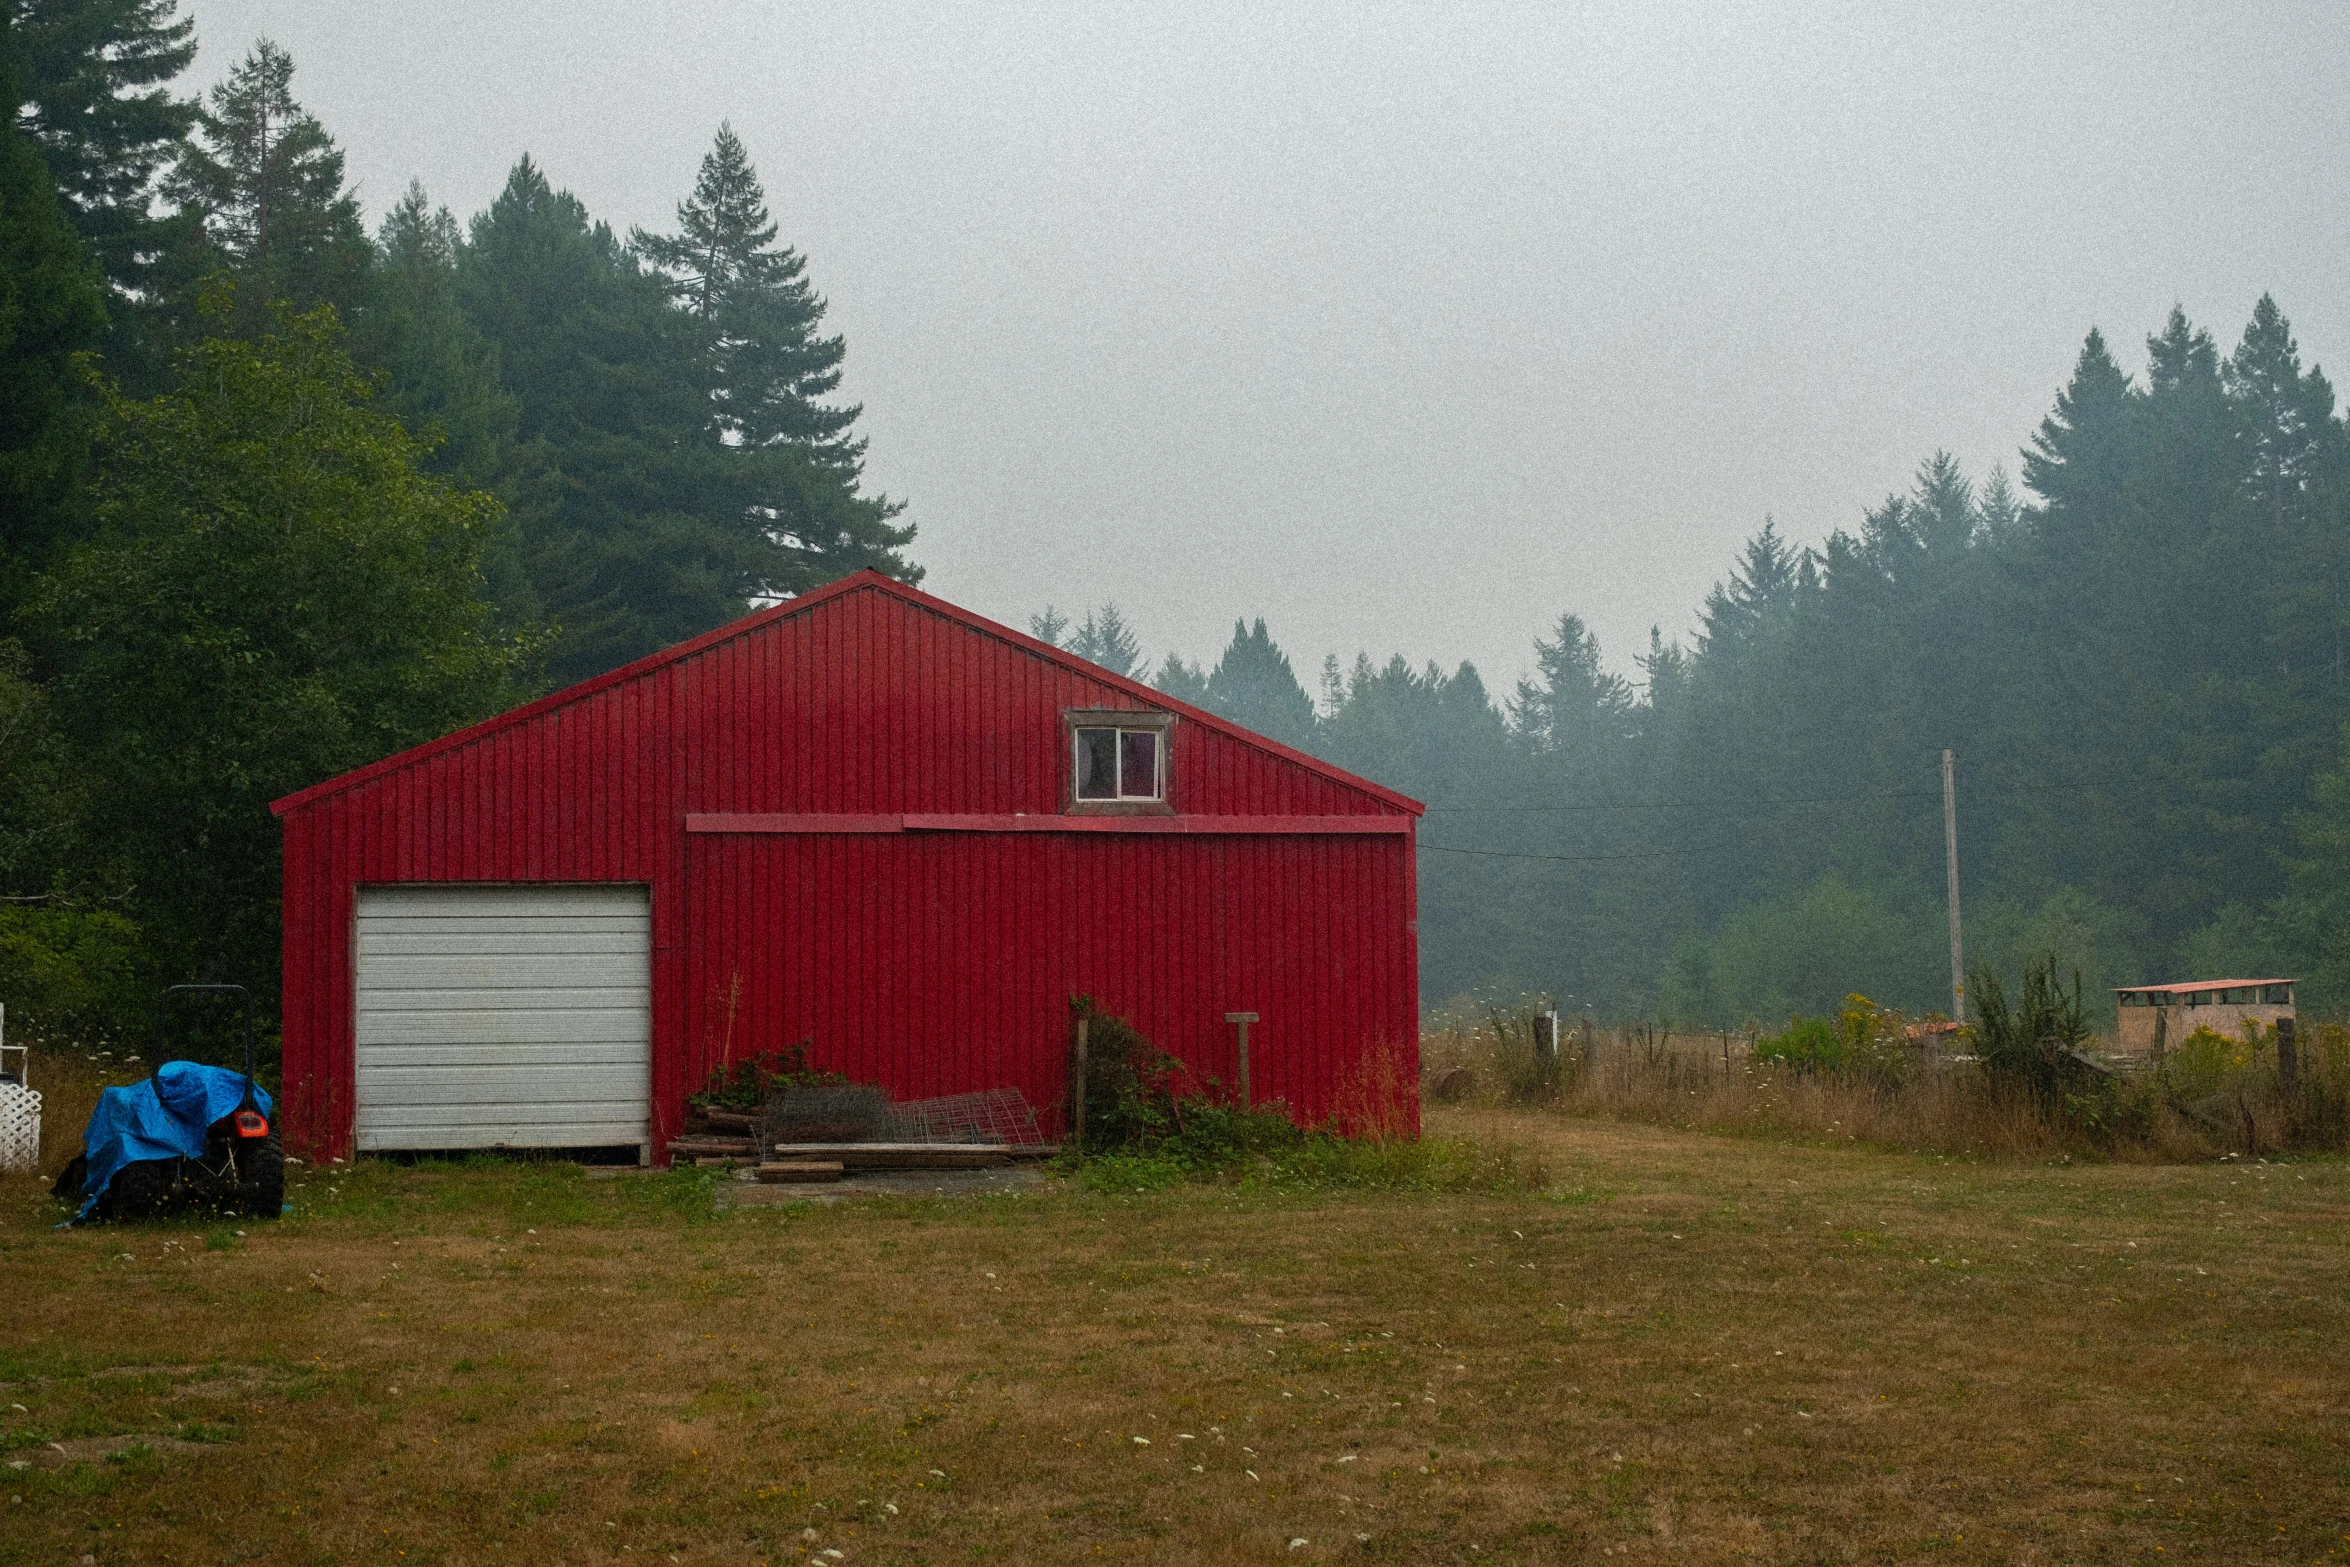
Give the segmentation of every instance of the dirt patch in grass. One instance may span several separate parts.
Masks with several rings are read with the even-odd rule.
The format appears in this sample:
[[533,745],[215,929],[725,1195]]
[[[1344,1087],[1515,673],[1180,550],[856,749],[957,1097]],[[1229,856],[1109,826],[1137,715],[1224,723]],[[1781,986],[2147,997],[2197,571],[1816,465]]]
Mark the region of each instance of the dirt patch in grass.
[[[0,1470],[0,1559],[217,1560],[225,1521],[253,1560],[786,1562],[1149,1561],[2317,1560],[2344,1544],[2348,1171],[2340,1162],[2072,1168],[1980,1164],[1518,1115],[1440,1113],[1434,1130],[1529,1149],[1552,1177],[1538,1193],[1271,1193],[1198,1185],[1113,1196],[1055,1182],[1041,1193],[712,1212],[710,1182],[683,1175],[592,1181],[562,1167],[364,1165],[309,1173],[290,1221],[221,1237],[200,1226],[53,1233],[54,1209],[29,1180],[0,1186],[0,1269],[16,1302],[0,1338],[0,1445],[28,1468]],[[124,1444],[47,1469],[30,1456],[46,1443]]]

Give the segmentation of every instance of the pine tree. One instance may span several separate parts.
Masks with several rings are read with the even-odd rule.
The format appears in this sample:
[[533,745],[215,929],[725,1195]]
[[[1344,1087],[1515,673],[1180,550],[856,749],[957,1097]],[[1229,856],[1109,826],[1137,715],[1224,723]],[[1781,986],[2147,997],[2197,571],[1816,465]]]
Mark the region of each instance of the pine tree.
[[40,563],[71,527],[84,477],[93,402],[73,356],[96,345],[105,326],[103,279],[62,211],[55,186],[34,143],[18,130],[13,23],[0,16],[0,529],[0,609],[15,605],[27,570]]
[[[520,401],[501,384],[497,352],[467,320],[458,296],[457,266],[464,239],[448,209],[433,206],[421,184],[413,181],[379,227],[374,282],[352,332],[353,357],[384,375],[378,407],[396,417],[428,447],[424,467],[442,478],[496,493],[513,479]],[[524,561],[513,517],[502,513],[485,545],[484,570],[502,624],[514,630],[539,625],[545,612]]]
[[463,233],[446,207],[434,207],[420,182],[413,182],[384,219],[377,236],[376,280],[367,307],[352,330],[356,357],[385,371],[388,383],[381,405],[418,433],[434,432],[440,439],[429,465],[437,472],[462,474],[485,489],[497,483],[519,424],[519,401],[500,385],[497,352],[467,320],[458,297],[457,268]]
[[824,406],[820,401],[838,388],[846,347],[841,337],[817,335],[827,307],[805,278],[805,260],[795,249],[775,244],[779,230],[766,208],[764,191],[741,140],[722,122],[711,151],[703,158],[693,194],[678,207],[679,234],[667,237],[634,230],[630,245],[669,280],[674,299],[708,329],[716,416],[729,437],[755,447],[785,440],[854,461],[862,446],[846,435],[861,409]]
[[1763,528],[1747,543],[1730,578],[1710,591],[1702,610],[1697,654],[1701,658],[1731,656],[1751,643],[1762,630],[1790,610],[1804,582],[1810,552],[1794,550],[1779,534],[1772,519],[1767,517]]
[[1315,725],[1315,705],[1298,680],[1288,656],[1271,640],[1263,617],[1252,625],[1236,620],[1233,638],[1208,679],[1205,705],[1222,716],[1284,744],[1301,749],[1313,743]]
[[2216,387],[2220,376],[2215,342],[2206,331],[2192,327],[2181,306],[2174,304],[2162,333],[2148,336],[2148,392],[2157,398],[2204,385]]
[[1635,705],[1630,684],[1602,667],[1598,640],[1575,614],[1561,614],[1553,641],[1535,640],[1538,681],[1520,679],[1507,711],[1519,742],[1535,753],[1586,759],[1628,732]]
[[1105,603],[1096,611],[1091,612],[1066,643],[1069,651],[1120,676],[1132,675],[1140,656],[1140,645],[1115,603]]
[[199,141],[184,148],[164,191],[202,224],[203,246],[189,266],[226,266],[237,278],[237,329],[249,334],[265,330],[279,301],[304,311],[323,301],[349,315],[360,300],[372,258],[357,201],[344,187],[344,158],[325,128],[292,97],[293,61],[279,46],[264,38],[214,90],[198,116]]
[[707,388],[694,324],[569,192],[557,192],[526,155],[488,210],[474,218],[457,262],[456,293],[467,320],[495,350],[501,385],[518,407],[513,449],[498,491],[514,517],[521,557],[536,602],[559,628],[547,672],[561,684],[586,678],[738,617],[783,567],[709,427]]
[[1982,539],[1988,546],[1997,547],[2015,540],[2026,522],[2026,508],[2015,492],[2003,464],[1994,464],[1977,500]]
[[1031,617],[1029,622],[1031,634],[1039,640],[1055,647],[1060,647],[1069,625],[1068,617],[1049,603],[1042,612]]
[[912,526],[892,526],[904,504],[861,492],[864,442],[848,433],[861,409],[821,402],[838,387],[845,350],[842,338],[818,336],[826,305],[805,279],[805,261],[794,249],[778,246],[762,188],[740,139],[723,124],[690,197],[677,208],[681,232],[671,237],[633,231],[630,250],[649,264],[698,331],[711,437],[735,459],[749,517],[776,549],[762,593],[773,597],[798,592],[858,569],[873,568],[912,582],[922,574],[899,553],[915,537]]
[[1662,636],[1660,627],[1651,626],[1648,652],[1638,659],[1645,686],[1644,705],[1652,713],[1667,713],[1677,709],[1686,691],[1689,679],[1689,658],[1677,640],[1668,643]]
[[2137,393],[2109,352],[2101,333],[2092,327],[2085,340],[2070,381],[2058,397],[2054,411],[2043,420],[2023,458],[2023,482],[2060,515],[2068,514],[2093,497],[2109,497],[2117,492],[2129,454]]
[[1195,706],[1206,706],[1209,677],[1206,670],[1183,659],[1180,654],[1170,651],[1152,681],[1154,688],[1167,695]]
[[2246,485],[2280,531],[2309,481],[2322,443],[2330,433],[2334,397],[2324,377],[2314,367],[2304,375],[2289,322],[2268,294],[2262,295],[2240,343],[2223,370],[2225,386],[2237,408]]
[[105,273],[109,319],[107,355],[113,369],[144,384],[158,382],[169,366],[155,316],[164,260],[184,239],[187,223],[155,212],[156,176],[177,157],[196,118],[197,104],[172,94],[167,85],[194,61],[194,21],[177,15],[178,0],[0,0],[11,19],[24,102],[14,117],[46,161],[66,217]]

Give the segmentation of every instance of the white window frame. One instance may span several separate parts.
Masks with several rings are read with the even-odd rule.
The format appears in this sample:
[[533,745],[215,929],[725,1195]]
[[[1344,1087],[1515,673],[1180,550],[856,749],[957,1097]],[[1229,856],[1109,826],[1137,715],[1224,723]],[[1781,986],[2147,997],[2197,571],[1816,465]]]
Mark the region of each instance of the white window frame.
[[[1071,709],[1064,712],[1067,758],[1065,772],[1066,810],[1073,814],[1171,814],[1171,745],[1174,714],[1144,710],[1116,709]],[[1144,732],[1154,735],[1155,793],[1146,795],[1120,793],[1114,797],[1081,797],[1078,792],[1080,731],[1106,729],[1123,733]],[[1123,738],[1119,743],[1119,788],[1123,791]]]

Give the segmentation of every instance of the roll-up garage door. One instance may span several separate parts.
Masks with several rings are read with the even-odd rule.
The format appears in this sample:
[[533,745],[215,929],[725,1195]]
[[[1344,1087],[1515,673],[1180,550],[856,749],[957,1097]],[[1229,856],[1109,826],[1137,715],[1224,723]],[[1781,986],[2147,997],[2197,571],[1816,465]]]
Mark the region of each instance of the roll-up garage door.
[[357,902],[356,1140],[361,1151],[517,1147],[602,1147],[649,1144],[650,928],[647,894],[641,886],[362,887]]

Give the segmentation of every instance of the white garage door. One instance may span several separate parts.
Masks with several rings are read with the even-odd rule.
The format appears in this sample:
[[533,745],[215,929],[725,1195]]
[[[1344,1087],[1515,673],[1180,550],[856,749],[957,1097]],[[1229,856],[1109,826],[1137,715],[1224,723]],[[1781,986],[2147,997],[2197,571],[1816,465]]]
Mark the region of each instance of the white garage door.
[[648,1144],[650,957],[649,907],[643,887],[552,885],[520,887],[384,887],[359,889],[357,909],[356,1138],[360,1150],[615,1146]]

